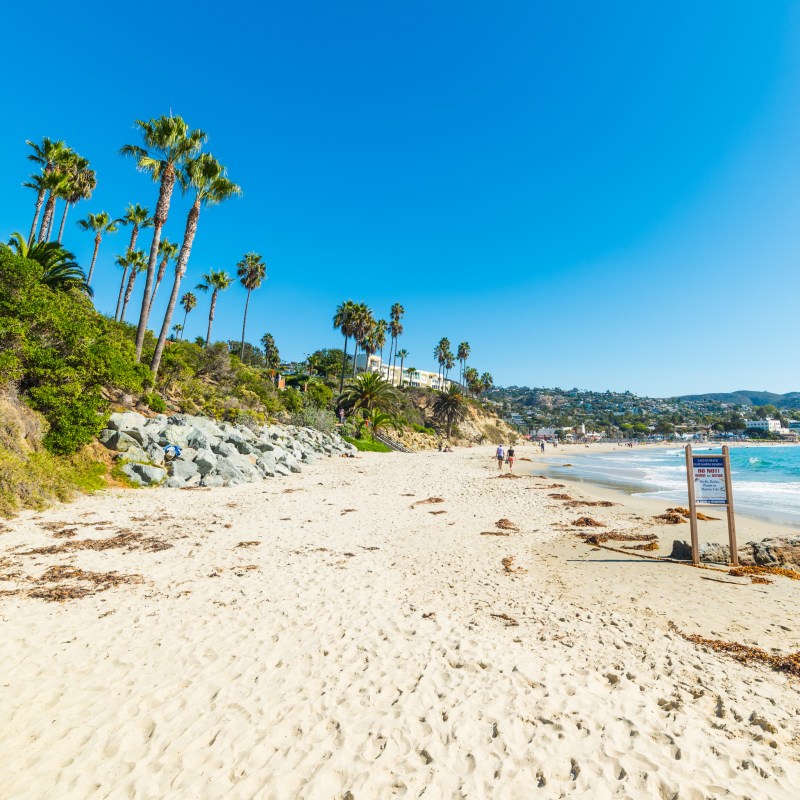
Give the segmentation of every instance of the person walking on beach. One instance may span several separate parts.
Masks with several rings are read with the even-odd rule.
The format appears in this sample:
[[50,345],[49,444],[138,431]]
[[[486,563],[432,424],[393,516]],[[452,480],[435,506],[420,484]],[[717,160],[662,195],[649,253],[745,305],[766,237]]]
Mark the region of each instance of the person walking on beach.
[[507,462],[509,466],[509,471],[512,472],[513,470],[513,466],[515,459],[515,451],[513,446],[509,446],[507,453]]
[[505,458],[505,454],[502,442],[501,444],[498,445],[496,452],[496,457],[498,465],[498,469],[502,471],[503,462]]

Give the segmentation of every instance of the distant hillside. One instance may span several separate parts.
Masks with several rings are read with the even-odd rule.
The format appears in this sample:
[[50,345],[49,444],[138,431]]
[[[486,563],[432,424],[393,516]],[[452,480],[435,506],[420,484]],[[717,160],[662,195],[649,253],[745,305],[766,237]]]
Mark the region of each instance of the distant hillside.
[[763,391],[739,390],[728,393],[713,393],[682,396],[676,399],[684,401],[718,402],[743,405],[757,406],[770,404],[780,408],[795,408],[800,407],[800,392],[793,392],[785,394],[779,394]]

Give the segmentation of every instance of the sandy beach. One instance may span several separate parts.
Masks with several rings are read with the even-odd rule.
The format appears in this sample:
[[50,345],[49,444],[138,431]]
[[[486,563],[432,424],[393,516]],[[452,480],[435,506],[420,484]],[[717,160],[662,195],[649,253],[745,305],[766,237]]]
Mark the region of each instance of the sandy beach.
[[[530,476],[498,480],[491,446],[448,453],[361,454],[359,459],[327,459],[283,480],[208,490],[114,490],[5,523],[0,534],[0,723],[0,797],[18,800],[106,798],[225,798],[359,800],[406,797],[443,798],[794,798],[800,785],[800,697],[798,680],[758,664],[744,664],[682,638],[675,630],[789,653],[800,649],[800,582],[777,576],[770,585],[585,545],[572,521],[588,514],[611,530],[659,535],[659,554],[669,552],[673,538],[688,538],[688,525],[665,526],[651,519],[664,505],[586,486]],[[740,541],[778,531],[778,526],[742,521]],[[571,507],[551,494],[582,500],[613,497],[613,507]],[[701,541],[719,535],[719,523],[702,523]]]

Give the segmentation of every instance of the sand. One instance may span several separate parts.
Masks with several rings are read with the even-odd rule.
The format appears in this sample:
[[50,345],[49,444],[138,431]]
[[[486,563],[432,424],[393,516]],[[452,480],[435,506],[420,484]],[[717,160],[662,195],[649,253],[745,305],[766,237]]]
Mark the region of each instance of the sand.
[[[611,529],[658,534],[662,544],[689,526],[659,526],[638,507],[569,509],[551,493],[593,499],[591,486],[543,489],[554,481],[534,478],[497,479],[491,447],[450,453],[364,454],[358,459],[325,460],[290,478],[228,489],[112,491],[6,523],[0,543],[0,646],[0,798],[295,798],[369,800],[384,798],[792,798],[800,785],[800,697],[798,680],[760,665],[745,665],[683,639],[669,628],[787,651],[800,649],[799,582],[777,577],[767,586],[746,579],[592,548],[579,541],[571,521],[587,513]],[[96,592],[55,603],[28,594],[57,586],[85,586]],[[53,565],[83,569],[67,581],[32,582]],[[89,549],[82,541],[112,539],[123,546]],[[505,518],[520,530],[496,527]]]

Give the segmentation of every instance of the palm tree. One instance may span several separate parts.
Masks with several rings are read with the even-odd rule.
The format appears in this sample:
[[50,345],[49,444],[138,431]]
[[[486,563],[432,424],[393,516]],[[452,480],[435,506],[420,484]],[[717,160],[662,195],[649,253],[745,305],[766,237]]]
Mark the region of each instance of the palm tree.
[[[368,335],[374,328],[375,322],[370,308],[363,303],[357,303],[353,309],[352,328],[355,345],[353,371],[353,377],[355,377],[357,369],[357,357],[359,345],[363,345]],[[365,361],[365,370],[367,365]]]
[[353,316],[356,305],[352,300],[347,300],[339,305],[333,318],[333,328],[341,331],[345,339],[339,392],[342,393],[343,389],[347,355],[347,350],[349,338],[353,335]]
[[464,372],[464,380],[467,387],[473,395],[477,393],[477,388],[479,384],[479,375],[476,369],[472,367],[468,367]]
[[49,241],[52,224],[54,216],[56,199],[60,196],[64,196],[67,192],[70,185],[68,175],[65,174],[59,164],[53,171],[44,175],[42,179],[42,184],[48,192],[48,196],[45,205],[42,221],[37,240],[38,242]]
[[[390,326],[391,342],[389,358],[389,363],[395,366],[397,357],[396,353],[398,336],[403,333],[403,326],[401,322],[402,317],[405,311],[403,306],[399,303],[394,303],[390,310]],[[395,352],[394,361],[392,356],[393,348]],[[394,373],[392,373],[392,385],[394,382]]]
[[406,374],[408,375],[408,379],[409,385],[411,385],[413,380],[413,377],[416,372],[416,368],[412,366],[406,369]]
[[[386,321],[381,319],[374,322],[372,328],[364,340],[364,348],[369,357],[380,350],[381,355],[381,369],[383,365],[382,352],[386,342],[386,333],[388,327]],[[389,381],[388,369],[386,377]]]
[[464,384],[464,371],[466,366],[466,362],[471,352],[470,346],[468,342],[463,342],[458,345],[456,356],[461,365],[461,372],[460,383]]
[[208,322],[207,335],[205,341],[205,348],[209,346],[218,293],[227,289],[231,285],[232,281],[231,277],[224,271],[221,270],[217,271],[211,270],[206,274],[202,275],[203,281],[194,288],[204,292],[212,291]]
[[122,304],[126,283],[128,276],[128,270],[132,265],[131,257],[136,255],[129,250],[125,256],[120,255],[116,257],[115,264],[122,269],[122,273],[115,312],[114,320],[119,321]]
[[403,365],[405,358],[409,355],[409,351],[404,348],[396,351],[395,358],[400,357],[400,385],[402,388],[402,381]]
[[133,291],[134,285],[137,275],[146,268],[146,263],[143,250],[137,251],[128,251],[127,256],[117,258],[118,265],[122,266],[124,271],[130,266],[130,272],[119,317],[119,322],[124,322],[125,313]]
[[347,385],[341,397],[341,405],[348,410],[348,413],[353,413],[361,409],[368,411],[375,409],[388,413],[393,413],[398,406],[398,397],[392,386],[377,373],[367,372],[359,375]]
[[240,355],[242,361],[244,354],[245,332],[250,296],[253,290],[259,288],[266,275],[266,266],[261,255],[254,252],[246,253],[243,258],[237,265],[237,273],[241,283],[247,291],[246,301],[243,320]]
[[181,329],[185,330],[186,323],[188,314],[197,306],[197,298],[192,292],[187,292],[181,297],[180,304],[185,311],[184,320]]
[[138,204],[129,204],[124,215],[116,222],[123,226],[132,225],[131,236],[128,248],[129,252],[135,250],[140,229],[153,226],[153,221],[149,216],[149,209]]
[[181,171],[181,184],[185,191],[194,190],[195,199],[188,213],[182,245],[175,267],[175,275],[172,289],[151,364],[151,370],[155,378],[158,372],[162,355],[178,296],[181,281],[185,273],[197,229],[200,211],[203,206],[213,206],[241,193],[241,189],[226,177],[226,170],[209,154],[202,154],[188,160]]
[[161,259],[156,277],[154,283],[150,303],[150,308],[152,309],[156,294],[167,268],[169,260],[176,259],[179,253],[179,247],[165,238],[160,241],[159,248],[159,255]]
[[453,368],[455,364],[455,360],[453,354],[448,350],[445,354],[444,368],[445,366],[444,380],[447,381],[448,379],[449,370]]
[[486,391],[492,388],[493,384],[493,379],[490,373],[484,372],[480,378],[481,387],[481,391]]
[[89,200],[96,186],[96,178],[95,171],[89,168],[89,161],[74,153],[67,167],[69,184],[64,196],[65,204],[58,233],[57,242],[61,243],[69,209],[81,200]]
[[172,340],[177,341],[182,338],[182,334],[184,327],[180,324],[176,324],[172,326],[173,333]]
[[161,233],[167,219],[175,181],[179,178],[182,168],[200,149],[208,137],[201,130],[191,130],[182,118],[170,115],[144,121],[136,120],[135,124],[141,132],[144,146],[126,145],[120,149],[120,155],[135,158],[139,170],[149,174],[153,180],[159,182],[159,195],[153,220],[154,231],[147,266],[147,274],[136,339],[136,362],[140,360],[150,312],[150,300],[159,252]]
[[265,363],[267,368],[270,372],[275,372],[280,365],[280,360],[279,351],[276,345],[275,340],[272,334],[266,332],[260,341],[264,350]]
[[374,442],[375,435],[379,430],[391,427],[397,430],[401,430],[401,426],[397,418],[390,414],[385,413],[377,408],[374,408],[369,411],[364,413],[364,420],[369,423],[370,437]]
[[58,164],[70,150],[63,140],[52,140],[45,136],[40,145],[29,140],[25,143],[33,149],[33,153],[28,155],[28,159],[39,165],[42,169],[42,174],[31,176],[31,183],[24,183],[26,187],[34,189],[37,193],[35,213],[28,241],[29,245],[33,243],[41,209],[47,189],[44,185],[43,177],[53,172]]
[[114,233],[117,231],[116,220],[112,220],[108,214],[104,211],[97,214],[88,214],[87,218],[83,220],[79,220],[77,224],[83,231],[93,231],[95,235],[94,243],[94,249],[86,284],[90,284],[92,277],[101,240],[103,235],[109,233]]
[[451,386],[448,391],[438,393],[434,402],[433,413],[435,419],[441,424],[446,425],[446,434],[448,439],[450,438],[452,426],[465,418],[467,414],[467,407],[465,399],[459,387],[455,386]]
[[15,232],[11,236],[8,244],[0,244],[0,249],[5,249],[13,252],[17,256],[35,261],[44,269],[39,281],[55,291],[67,291],[74,288],[92,297],[92,291],[86,282],[86,275],[75,261],[75,256],[56,242],[38,242],[29,246],[21,233]]
[[447,358],[447,354],[450,350],[450,343],[448,338],[443,337],[436,346],[433,354],[437,361],[439,366],[439,370],[437,374],[441,383],[441,378],[443,374],[443,368]]

